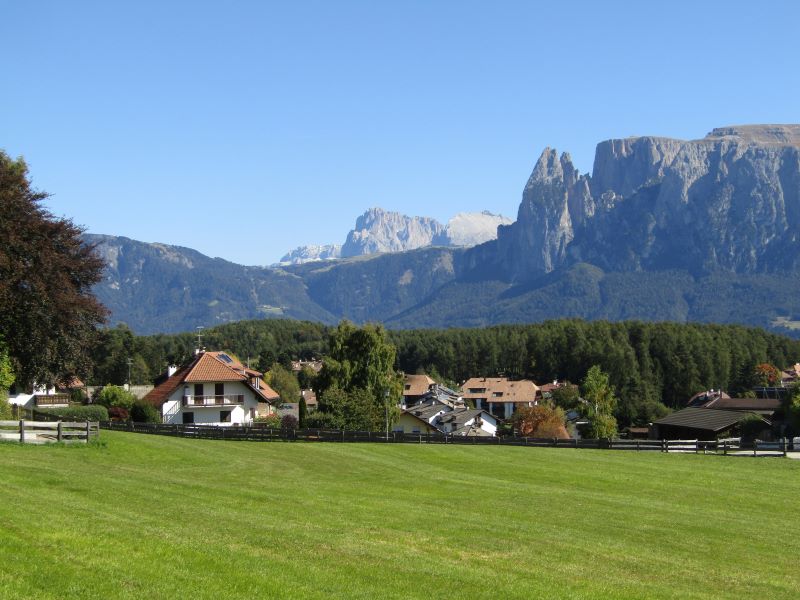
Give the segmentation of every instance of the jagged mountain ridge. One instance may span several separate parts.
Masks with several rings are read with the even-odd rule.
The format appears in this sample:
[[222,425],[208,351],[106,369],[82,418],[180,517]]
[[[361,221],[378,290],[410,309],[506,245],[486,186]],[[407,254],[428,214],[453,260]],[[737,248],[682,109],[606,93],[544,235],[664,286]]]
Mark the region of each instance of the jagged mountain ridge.
[[[598,143],[592,176],[578,173],[568,156],[547,148],[537,162],[523,192],[517,222],[499,227],[497,239],[471,248],[434,247],[272,269],[243,267],[165,245],[122,255],[131,266],[116,264],[99,297],[111,308],[115,319],[125,321],[141,332],[185,330],[226,320],[283,316],[333,322],[344,317],[358,322],[381,321],[392,327],[471,326],[562,317],[723,322],[768,326],[779,317],[800,321],[800,292],[798,234],[800,230],[800,164],[798,157],[800,126],[752,126],[719,128],[701,140],[686,141],[655,137],[626,138]],[[146,279],[158,289],[143,294],[121,289],[144,285]],[[167,266],[137,267],[142,259]],[[214,292],[215,286],[228,287],[226,292]]]
[[516,223],[499,229],[494,249],[484,252],[511,282],[529,279],[578,262],[588,262],[612,271],[685,269],[695,274],[708,274],[720,270],[739,273],[795,271],[798,265],[800,218],[800,125],[771,126],[720,127],[701,140],[686,141],[653,137],[611,140],[598,144],[592,176],[578,174],[566,152],[560,156],[549,147],[542,153],[526,185]]
[[349,232],[343,245],[320,245],[299,246],[282,257],[279,265],[301,264],[312,261],[390,252],[401,252],[431,246],[471,247],[496,238],[498,226],[512,223],[511,219],[485,211],[478,213],[459,212],[444,225],[429,217],[413,217],[379,208],[371,208],[357,218],[354,229]]

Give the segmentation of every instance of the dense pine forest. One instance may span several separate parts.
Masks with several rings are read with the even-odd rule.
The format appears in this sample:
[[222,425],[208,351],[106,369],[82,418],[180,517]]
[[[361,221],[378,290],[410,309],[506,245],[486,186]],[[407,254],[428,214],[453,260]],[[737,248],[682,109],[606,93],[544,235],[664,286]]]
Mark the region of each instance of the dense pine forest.
[[[609,376],[620,400],[616,415],[621,425],[647,422],[669,409],[680,408],[693,393],[718,387],[736,395],[756,385],[754,365],[767,362],[782,368],[800,360],[800,342],[759,329],[728,325],[558,320],[535,324],[498,326],[472,329],[431,329],[390,331],[388,335],[397,348],[397,369],[409,373],[425,372],[447,383],[456,384],[472,376],[503,376],[532,379],[539,384],[556,379],[579,383],[592,365],[599,365]],[[321,357],[327,352],[330,327],[321,324],[287,320],[263,320],[232,323],[201,331],[201,344],[210,349],[224,349],[265,372],[275,363],[288,364],[291,359]],[[130,369],[131,383],[150,383],[169,363],[180,364],[188,359],[197,345],[197,332],[136,337],[124,326],[103,331],[94,352],[95,368],[89,379],[90,384],[125,383]]]

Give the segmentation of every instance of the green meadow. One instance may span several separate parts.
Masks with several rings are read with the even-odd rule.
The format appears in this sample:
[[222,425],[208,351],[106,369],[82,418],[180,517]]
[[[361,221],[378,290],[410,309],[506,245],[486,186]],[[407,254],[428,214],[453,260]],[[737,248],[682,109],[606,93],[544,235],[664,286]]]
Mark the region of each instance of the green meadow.
[[778,458],[755,458],[541,448],[311,443],[257,443],[192,440],[103,431],[100,444],[85,446],[24,446],[0,443],[0,598],[612,598],[797,598],[800,594],[800,461]]

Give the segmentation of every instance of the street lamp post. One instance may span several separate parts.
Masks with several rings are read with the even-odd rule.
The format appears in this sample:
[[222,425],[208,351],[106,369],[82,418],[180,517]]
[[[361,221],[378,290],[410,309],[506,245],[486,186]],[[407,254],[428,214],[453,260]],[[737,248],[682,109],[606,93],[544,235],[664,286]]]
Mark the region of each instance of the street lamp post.
[[388,442],[389,425],[388,414],[389,391],[388,388],[385,392],[385,399],[384,403],[385,409],[385,429],[386,441]]

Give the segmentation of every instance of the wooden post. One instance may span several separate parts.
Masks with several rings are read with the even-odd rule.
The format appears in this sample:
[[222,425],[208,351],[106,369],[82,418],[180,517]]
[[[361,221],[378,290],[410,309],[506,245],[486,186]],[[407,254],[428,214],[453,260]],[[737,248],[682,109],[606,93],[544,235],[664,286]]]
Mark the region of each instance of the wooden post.
[[727,453],[727,445],[728,447],[727,441],[724,441],[723,444],[723,453],[726,457]]
[[87,419],[85,427],[86,438],[86,442],[88,445],[90,433],[90,421]]
[[19,422],[20,436],[20,443],[24,443],[25,439],[25,425],[24,420],[21,419]]
[[669,448],[668,447],[668,442],[666,439],[662,439],[662,452],[668,453]]
[[757,455],[758,441],[756,438],[753,443],[753,456],[756,457]]
[[62,441],[62,421],[57,422],[57,441],[60,442]]
[[787,440],[785,436],[782,439],[782,446],[783,456],[786,457],[787,455]]

